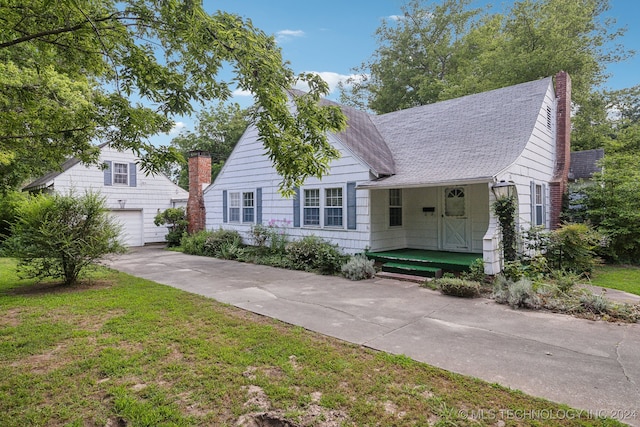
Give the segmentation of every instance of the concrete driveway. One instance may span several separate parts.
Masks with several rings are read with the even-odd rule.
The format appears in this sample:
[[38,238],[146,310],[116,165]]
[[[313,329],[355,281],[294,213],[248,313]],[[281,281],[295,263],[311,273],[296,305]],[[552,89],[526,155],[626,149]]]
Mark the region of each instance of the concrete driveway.
[[511,309],[487,299],[463,299],[445,296],[412,283],[380,278],[356,282],[340,278],[181,254],[156,247],[143,247],[115,259],[109,264],[115,269],[204,296],[333,337],[386,352],[406,355],[416,360],[451,371],[472,376],[600,415],[614,417],[628,424],[640,426],[640,324],[619,324],[579,319],[564,315]]

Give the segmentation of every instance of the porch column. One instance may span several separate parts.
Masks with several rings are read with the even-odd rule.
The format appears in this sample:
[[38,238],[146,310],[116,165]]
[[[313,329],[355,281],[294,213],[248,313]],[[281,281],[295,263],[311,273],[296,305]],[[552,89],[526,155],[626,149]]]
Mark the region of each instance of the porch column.
[[498,220],[491,208],[495,200],[495,198],[491,190],[491,182],[489,185],[489,198],[488,203],[490,208],[489,211],[489,223],[487,231],[483,238],[483,250],[484,272],[488,275],[496,275],[502,271],[503,261],[503,256],[501,234]]

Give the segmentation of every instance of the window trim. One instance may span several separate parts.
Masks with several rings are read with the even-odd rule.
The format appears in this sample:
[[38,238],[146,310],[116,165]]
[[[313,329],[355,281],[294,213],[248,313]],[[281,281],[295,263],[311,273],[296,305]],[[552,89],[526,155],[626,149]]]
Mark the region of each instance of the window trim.
[[544,192],[544,188],[542,184],[534,183],[534,190],[535,191],[534,198],[534,204],[533,208],[535,209],[534,216],[534,226],[546,226],[544,223],[544,199],[545,195]]
[[228,206],[229,223],[241,223],[241,192],[237,191],[231,192],[231,190],[228,194],[228,202],[229,208]]
[[[347,204],[346,189],[344,185],[325,185],[323,186],[309,186],[300,188],[300,203],[299,210],[301,218],[300,225],[301,228],[335,230],[347,230]],[[305,223],[305,209],[310,208],[319,208],[319,223],[316,225]],[[341,225],[327,225],[327,220],[328,216],[327,209],[340,209],[341,215]],[[340,194],[341,204],[338,206],[327,205],[327,191],[340,189]],[[306,206],[306,192],[309,190],[317,190],[319,198],[319,206]]]
[[[388,224],[389,228],[401,228],[403,225],[403,204],[402,189],[400,188],[388,189]],[[399,210],[399,224],[392,224],[392,219],[395,216],[391,214],[393,209]],[[393,192],[397,192],[397,198],[392,196]],[[395,204],[391,202],[400,202]]]
[[[113,161],[112,172],[112,184],[115,186],[129,186],[129,163],[119,162]],[[119,165],[124,167],[124,172],[117,170]],[[124,182],[117,182],[117,178],[118,176],[121,180],[124,176]]]
[[[303,193],[301,211],[302,209],[302,225],[305,227],[321,227],[321,193],[320,188],[304,188],[302,194]],[[317,222],[309,223],[307,221],[307,212],[312,210],[317,212]],[[317,192],[317,196],[313,198],[313,202],[317,201],[317,204],[311,205],[307,203],[311,200],[307,196],[307,192]]]
[[[256,216],[256,198],[255,191],[242,191],[242,223],[246,223],[255,224]],[[251,220],[246,220],[247,215],[250,211]],[[251,203],[249,206],[247,203],[249,200]],[[250,199],[245,196],[250,196]]]

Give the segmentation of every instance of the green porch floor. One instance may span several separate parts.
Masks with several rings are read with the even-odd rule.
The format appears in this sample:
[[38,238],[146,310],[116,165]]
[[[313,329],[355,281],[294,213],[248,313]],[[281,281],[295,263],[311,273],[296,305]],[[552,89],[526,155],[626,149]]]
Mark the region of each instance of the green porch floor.
[[411,249],[401,249],[397,250],[376,252],[367,252],[366,256],[377,261],[382,263],[382,271],[399,272],[398,270],[411,274],[412,269],[414,274],[427,277],[436,277],[442,274],[442,272],[459,272],[468,271],[471,264],[477,259],[482,257],[482,253],[466,253]]

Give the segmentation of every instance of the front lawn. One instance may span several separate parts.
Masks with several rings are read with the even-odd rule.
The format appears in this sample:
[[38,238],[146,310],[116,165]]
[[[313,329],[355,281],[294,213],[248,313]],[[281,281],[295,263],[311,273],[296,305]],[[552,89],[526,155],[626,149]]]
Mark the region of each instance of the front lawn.
[[[293,425],[282,420],[291,420],[303,425],[393,426],[418,425],[534,425],[583,426],[622,425],[613,420],[595,420],[569,408],[485,382],[444,371],[401,356],[394,356],[352,345],[150,281],[103,269],[83,283],[69,289],[17,279],[13,260],[0,258],[0,426],[52,425],[89,426]],[[258,414],[256,420],[273,419],[272,424],[251,424],[247,414]],[[545,419],[518,418],[518,413],[547,415]]]
[[592,285],[600,287],[615,289],[638,295],[640,295],[640,267],[634,266],[610,265],[604,265],[596,268],[593,273],[591,280]]

